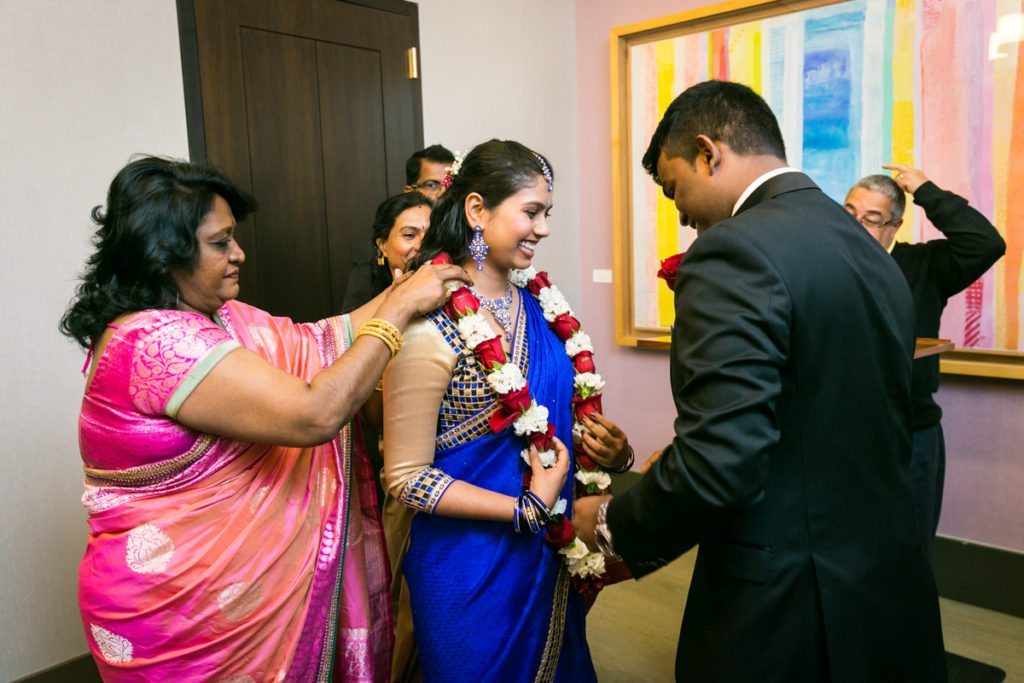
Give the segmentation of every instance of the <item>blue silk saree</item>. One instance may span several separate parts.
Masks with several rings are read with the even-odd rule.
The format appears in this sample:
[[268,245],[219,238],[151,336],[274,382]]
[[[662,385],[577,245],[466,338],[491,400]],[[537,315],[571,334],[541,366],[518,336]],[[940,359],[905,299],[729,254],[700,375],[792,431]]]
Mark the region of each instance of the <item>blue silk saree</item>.
[[[560,555],[538,535],[514,533],[513,524],[417,514],[412,523],[410,544],[403,566],[409,588],[423,681],[439,681],[597,681],[585,636],[585,612],[579,596],[571,586]],[[495,435],[487,425],[487,418],[496,406],[496,397],[476,367],[473,354],[464,347],[451,321],[439,311],[428,317],[441,330],[465,371],[452,378],[440,413],[434,467],[457,480],[512,496],[521,495],[525,464],[520,455],[526,442],[510,428]],[[561,341],[550,331],[534,298],[523,288],[510,361],[520,364],[536,402],[547,407],[558,438],[571,449],[571,410],[574,370]],[[562,492],[571,515],[573,484],[571,473]]]

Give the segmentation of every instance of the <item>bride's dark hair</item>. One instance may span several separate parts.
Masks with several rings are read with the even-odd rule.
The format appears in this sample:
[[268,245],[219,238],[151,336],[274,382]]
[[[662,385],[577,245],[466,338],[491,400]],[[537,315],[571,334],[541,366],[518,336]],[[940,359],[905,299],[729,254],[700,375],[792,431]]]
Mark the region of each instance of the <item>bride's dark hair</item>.
[[440,253],[446,252],[457,265],[469,257],[469,244],[472,238],[472,228],[466,220],[465,201],[468,195],[475,192],[481,196],[485,207],[491,210],[513,194],[535,183],[538,177],[544,178],[545,166],[553,181],[553,169],[546,158],[518,142],[493,139],[475,147],[464,159],[450,186],[431,213],[430,227],[425,236],[418,255],[410,267],[415,268],[424,263],[428,263]]

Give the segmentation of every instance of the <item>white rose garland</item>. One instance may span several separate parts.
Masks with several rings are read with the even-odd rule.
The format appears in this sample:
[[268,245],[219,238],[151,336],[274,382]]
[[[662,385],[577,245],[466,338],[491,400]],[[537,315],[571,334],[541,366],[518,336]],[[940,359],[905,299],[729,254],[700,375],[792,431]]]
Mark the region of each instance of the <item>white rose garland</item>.
[[505,394],[513,391],[517,391],[526,385],[526,381],[519,367],[513,363],[509,362],[504,364],[486,376],[487,380],[494,391],[498,394]]
[[523,436],[535,432],[542,433],[547,431],[548,419],[549,412],[547,407],[537,404],[535,400],[531,400],[531,406],[521,416],[514,421],[513,426],[514,431],[517,436]]
[[487,320],[481,315],[477,314],[473,314],[462,317],[458,320],[457,324],[461,337],[468,348],[473,349],[481,343],[494,338],[498,336],[491,327]]
[[572,315],[572,310],[565,298],[555,285],[542,289],[537,296],[545,318],[549,323],[554,321],[558,316],[564,313]]
[[565,349],[568,356],[572,358],[582,352],[588,352],[593,353],[594,350],[589,335],[581,331],[577,331],[575,335],[565,342]]

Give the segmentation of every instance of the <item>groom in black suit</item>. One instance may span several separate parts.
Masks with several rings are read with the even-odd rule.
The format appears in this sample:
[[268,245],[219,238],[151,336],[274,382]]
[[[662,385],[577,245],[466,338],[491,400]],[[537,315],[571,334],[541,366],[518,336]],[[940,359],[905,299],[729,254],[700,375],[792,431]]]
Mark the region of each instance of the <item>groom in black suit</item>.
[[714,80],[687,89],[667,108],[642,162],[699,237],[683,259],[675,285],[676,319],[672,332],[671,381],[677,413],[674,440],[638,484],[619,498],[581,498],[575,505],[577,532],[596,548],[622,556],[636,578],[655,571],[698,543],[700,547],[683,620],[676,662],[676,679],[696,682],[942,681],[946,679],[938,602],[934,579],[915,530],[908,467],[911,453],[910,386],[914,315],[907,282],[886,252],[806,175],[787,167],[781,132],[769,106],[748,87]]

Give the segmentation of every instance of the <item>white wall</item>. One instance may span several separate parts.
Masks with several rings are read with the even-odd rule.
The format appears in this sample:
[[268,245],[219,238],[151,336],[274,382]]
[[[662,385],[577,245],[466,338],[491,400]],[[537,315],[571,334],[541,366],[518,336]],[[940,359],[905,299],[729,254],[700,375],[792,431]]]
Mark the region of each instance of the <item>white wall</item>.
[[539,248],[535,265],[550,272],[553,280],[576,308],[580,307],[580,236],[586,232],[580,225],[576,79],[575,6],[572,0],[520,0],[512,3],[499,0],[419,0],[419,11],[425,144],[440,143],[467,153],[474,145],[492,138],[516,139],[550,158],[556,174],[552,233]]
[[89,250],[91,207],[103,203],[111,177],[137,151],[184,157],[188,153],[175,0],[0,0],[0,309],[3,313],[0,335],[0,563],[0,680],[12,680],[82,654],[87,649],[77,607],[77,565],[85,546],[86,516],[80,502],[82,479],[76,432],[83,354],[56,330]]

